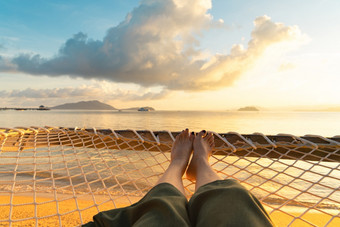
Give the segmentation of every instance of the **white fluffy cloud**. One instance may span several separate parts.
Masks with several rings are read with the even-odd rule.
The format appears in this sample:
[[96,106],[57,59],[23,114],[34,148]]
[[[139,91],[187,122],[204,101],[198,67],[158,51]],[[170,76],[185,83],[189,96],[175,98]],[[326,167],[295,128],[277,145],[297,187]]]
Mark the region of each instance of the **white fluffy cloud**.
[[38,55],[31,55],[23,54],[8,61],[0,58],[0,71],[6,71],[15,70],[33,75],[40,75],[57,76],[66,75],[73,77],[91,78],[116,82],[133,83],[146,87],[161,86],[166,90],[213,90],[231,85],[240,75],[250,68],[269,46],[280,43],[295,41],[302,37],[298,27],[273,22],[268,16],[262,16],[255,19],[254,26],[248,46],[234,45],[228,55],[216,55],[207,60],[203,60],[198,57],[204,54],[199,50],[199,43],[196,37],[201,31],[224,21],[214,22],[211,15],[207,12],[211,7],[211,0],[190,0],[186,1],[174,0],[144,0],[133,11],[126,16],[125,20],[115,27],[109,29],[103,40],[92,40],[82,33],[78,33],[66,41],[55,57],[48,59]]
[[12,90],[8,91],[4,90],[0,90],[0,99],[6,99],[10,98],[15,99],[19,98],[32,99],[49,99],[53,98],[58,99],[69,98],[69,97],[81,99],[100,99],[104,98],[113,100],[118,99],[123,101],[154,100],[163,98],[168,95],[168,90],[163,90],[159,92],[154,92],[146,90],[133,91],[129,90],[123,90],[115,88],[113,89],[105,89],[104,87],[97,84],[98,85],[86,86],[86,85],[78,87],[57,88],[49,89],[35,89],[29,88],[21,90]]

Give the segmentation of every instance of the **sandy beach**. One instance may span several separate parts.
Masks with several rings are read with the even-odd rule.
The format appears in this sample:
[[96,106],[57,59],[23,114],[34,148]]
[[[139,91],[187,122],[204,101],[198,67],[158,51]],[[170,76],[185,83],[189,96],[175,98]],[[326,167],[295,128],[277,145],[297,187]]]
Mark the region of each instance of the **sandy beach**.
[[[275,224],[279,227],[284,226],[289,226],[287,225],[298,227],[308,226],[312,226],[311,223],[316,226],[325,226],[329,221],[333,217],[329,214],[336,215],[340,212],[336,210],[324,209],[328,214],[320,212],[315,210],[309,211],[303,215],[306,209],[301,207],[293,206],[286,206],[280,210],[274,211],[270,215]],[[327,226],[331,227],[335,227],[340,226],[340,216],[332,220]],[[265,205],[266,210],[269,212],[272,210]],[[309,221],[311,224],[308,224]]]
[[[37,221],[39,226],[59,226],[59,222],[64,226],[76,226],[81,225],[80,216],[84,224],[91,221],[93,216],[94,215],[101,211],[112,209],[116,206],[117,208],[127,206],[131,203],[127,198],[115,198],[115,205],[112,201],[108,201],[109,197],[95,195],[96,205],[95,205],[91,196],[81,196],[75,200],[72,195],[63,195],[58,194],[58,204],[50,194],[46,193],[43,193],[36,198],[36,206],[34,203],[33,195],[15,195],[12,202],[14,206],[10,207],[10,196],[0,196],[0,226],[8,226],[8,222],[10,210],[12,208],[12,213],[11,218],[12,222],[12,226],[34,226]],[[139,197],[130,197],[129,198],[131,202],[135,202],[139,200]],[[26,219],[28,220],[17,221],[20,219]]]
[[[58,226],[60,222],[64,226],[76,226],[81,225],[80,216],[84,224],[92,220],[93,215],[97,214],[99,210],[102,211],[120,207],[128,206],[130,203],[126,197],[119,197],[115,198],[115,207],[112,201],[108,201],[108,196],[95,196],[95,198],[97,205],[95,205],[91,196],[80,197],[82,199],[77,198],[77,203],[71,195],[58,195],[58,203],[55,202],[54,197],[47,193],[36,196],[36,204],[35,206],[33,196],[25,195],[16,195],[13,199],[12,203],[14,206],[9,206],[10,196],[0,196],[0,226],[8,226],[8,224],[10,209],[12,209],[12,214],[11,218],[12,222],[12,226],[34,226],[37,221],[39,226]],[[290,226],[298,226],[312,226],[304,221],[307,221],[316,226],[325,226],[332,216],[316,211],[309,211],[308,213],[301,216],[302,212],[306,209],[290,206],[286,206],[281,210],[274,211],[271,215],[274,222],[277,226],[288,226],[294,220],[293,224]],[[330,227],[335,227],[340,226],[340,218],[336,217],[327,225]],[[138,201],[141,197],[129,197],[132,203]],[[333,211],[327,210],[327,213],[332,213],[336,214],[336,210]],[[266,211],[270,212],[272,208],[266,207]],[[17,221],[20,219],[25,219],[27,220]],[[23,205],[29,203],[29,205]]]

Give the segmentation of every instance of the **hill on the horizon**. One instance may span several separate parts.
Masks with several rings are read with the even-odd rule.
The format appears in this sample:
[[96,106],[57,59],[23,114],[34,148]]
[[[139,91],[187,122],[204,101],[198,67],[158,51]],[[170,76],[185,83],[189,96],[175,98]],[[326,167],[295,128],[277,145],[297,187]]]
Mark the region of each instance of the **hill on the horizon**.
[[68,103],[52,107],[51,109],[70,109],[92,110],[118,110],[110,105],[100,102],[96,100],[91,100],[93,101],[83,101],[75,103]]
[[238,111],[259,111],[259,109],[253,106],[248,106],[240,108],[239,107]]
[[120,110],[136,110],[137,111],[142,108],[147,109],[150,111],[154,111],[156,110],[152,107],[147,106],[143,107],[134,107],[122,109]]

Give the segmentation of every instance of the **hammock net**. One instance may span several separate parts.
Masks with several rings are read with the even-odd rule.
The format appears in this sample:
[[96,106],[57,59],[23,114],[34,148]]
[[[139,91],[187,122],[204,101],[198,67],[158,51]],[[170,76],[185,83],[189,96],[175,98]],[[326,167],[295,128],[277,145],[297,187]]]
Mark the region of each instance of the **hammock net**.
[[[12,129],[0,128],[0,226],[77,226],[92,220],[92,216],[102,211],[129,205],[136,202],[152,188],[169,164],[171,147],[178,132],[160,131],[147,131],[100,129],[61,128],[51,127],[21,127]],[[301,137],[285,134],[269,136],[258,133],[243,135],[233,132],[217,134],[213,132],[216,146],[210,159],[211,165],[223,179],[234,178],[259,198],[274,221],[279,226],[340,226],[340,136],[328,138],[315,135],[308,135]],[[184,177],[183,181],[188,198],[194,193],[194,183]]]

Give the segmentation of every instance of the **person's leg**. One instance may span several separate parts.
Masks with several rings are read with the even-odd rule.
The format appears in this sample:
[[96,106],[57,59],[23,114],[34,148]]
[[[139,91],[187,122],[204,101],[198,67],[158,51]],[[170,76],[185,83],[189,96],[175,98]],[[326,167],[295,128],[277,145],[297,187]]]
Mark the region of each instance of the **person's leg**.
[[196,135],[194,139],[193,146],[194,151],[193,156],[186,173],[188,179],[193,180],[191,181],[196,181],[195,191],[197,191],[201,186],[214,181],[222,179],[217,174],[210,165],[209,161],[212,151],[214,147],[214,138],[212,133],[207,133],[203,130]]
[[184,194],[185,194],[182,178],[183,174],[184,174],[186,169],[192,152],[194,136],[193,134],[189,134],[189,129],[184,130],[177,136],[172,148],[171,155],[171,160],[169,165],[167,169],[164,173],[162,177],[158,180],[157,184],[163,183],[167,183],[171,184]]
[[273,226],[270,218],[261,204],[251,193],[235,180],[222,180],[212,168],[209,163],[209,158],[214,147],[214,139],[212,134],[205,135],[205,131],[201,131],[194,139],[193,147],[194,151],[193,156],[188,168],[187,173],[188,178],[196,181],[196,188],[195,193],[190,200],[188,206],[188,211],[191,225],[195,226]]
[[172,148],[170,165],[158,182],[140,201],[128,207],[101,212],[93,217],[93,222],[89,222],[84,226],[147,226],[151,227],[156,226],[189,226],[190,224],[187,209],[188,201],[184,194],[184,189],[182,181],[182,177],[186,169],[192,150],[192,144],[194,135],[189,135],[189,129],[184,130],[177,136]]

